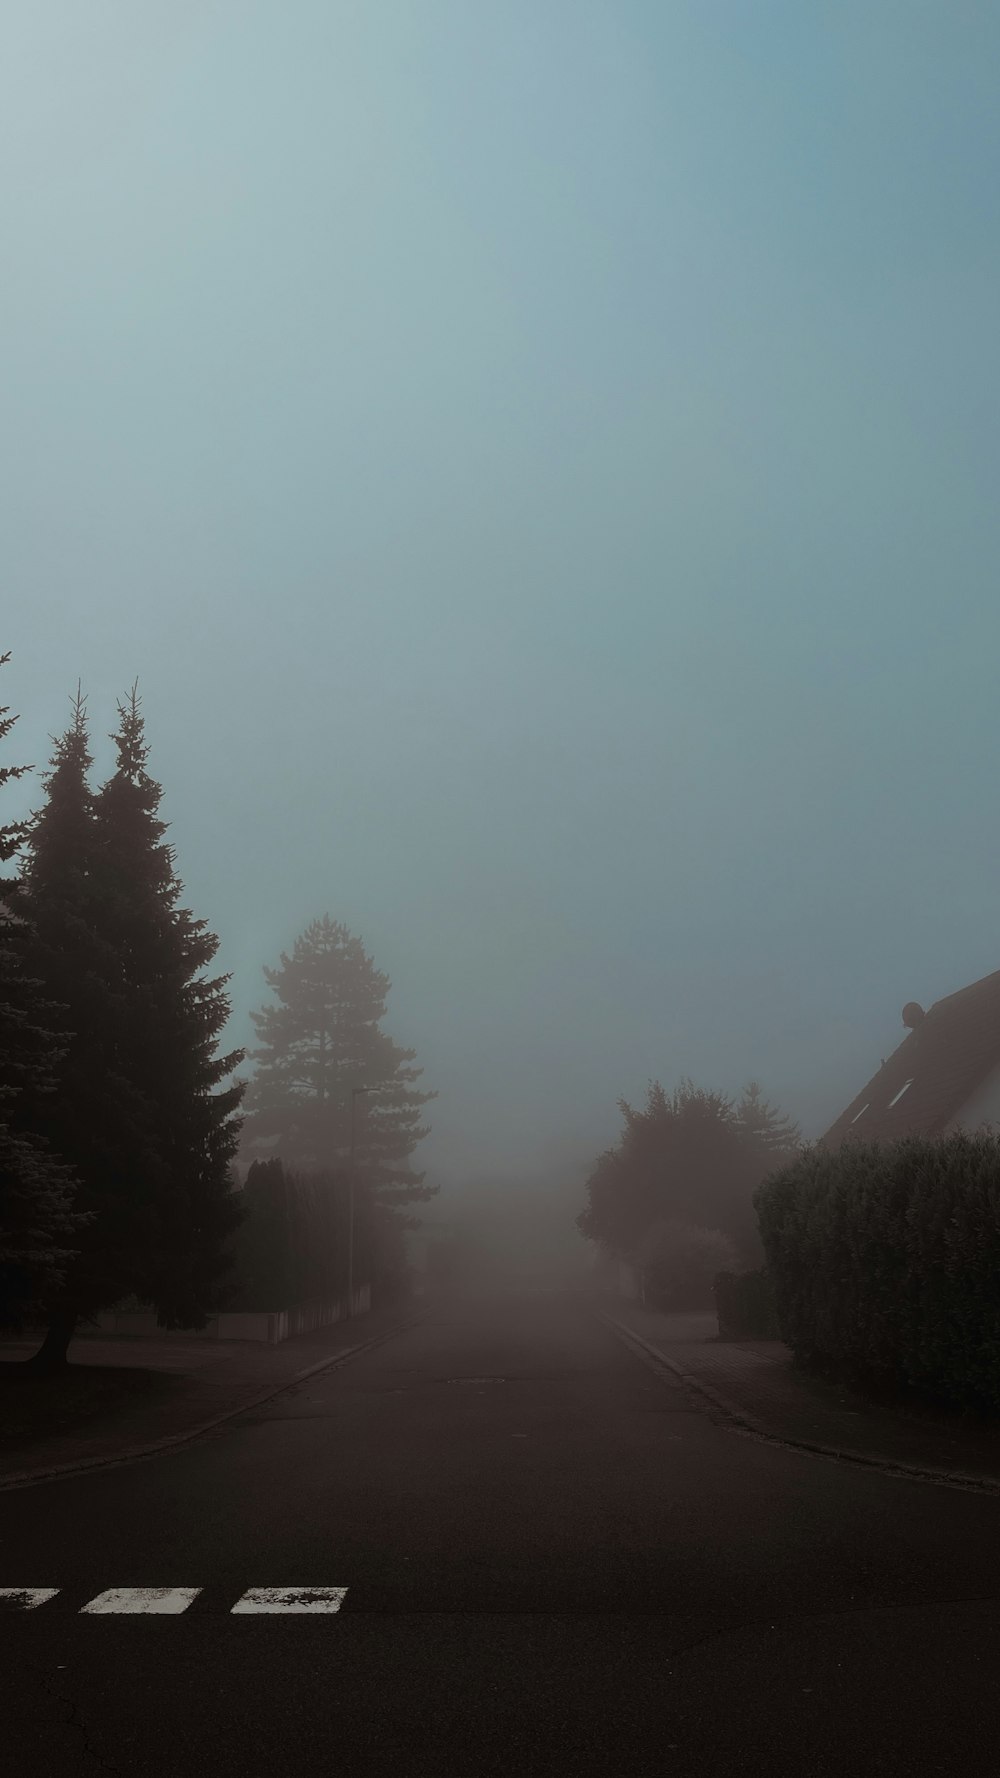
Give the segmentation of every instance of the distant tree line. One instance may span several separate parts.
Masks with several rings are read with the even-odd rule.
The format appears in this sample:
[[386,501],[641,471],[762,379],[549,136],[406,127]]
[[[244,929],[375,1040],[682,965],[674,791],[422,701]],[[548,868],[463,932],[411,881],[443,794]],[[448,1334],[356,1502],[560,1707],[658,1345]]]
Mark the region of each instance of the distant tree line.
[[[245,1084],[234,1076],[245,1052],[219,1048],[231,1011],[226,976],[209,974],[219,939],[186,908],[160,809],[162,789],[148,771],[148,744],[135,687],[118,706],[114,771],[94,789],[86,702],[77,694],[70,724],[55,742],[41,805],[29,818],[0,826],[0,1327],[48,1326],[35,1364],[58,1367],[77,1326],[131,1295],[154,1307],[163,1326],[199,1327],[227,1298],[254,1296],[274,1226],[288,1230],[270,1254],[266,1291],[321,1294],[342,1281],[344,1182],[352,1133],[357,1139],[359,1280],[380,1267],[388,1291],[404,1266],[401,1206],[432,1193],[409,1161],[422,1129],[413,1052],[397,1048],[379,1027],[389,986],[355,937],[328,918],[313,923],[267,979],[279,1002],[257,1015],[258,1069],[247,1098],[249,1159],[272,1162],[262,1177],[251,1165],[246,1192],[237,1189]],[[2,761],[0,793],[30,769]],[[6,742],[17,718],[0,706],[0,744]],[[379,1092],[357,1098],[360,1084]]]

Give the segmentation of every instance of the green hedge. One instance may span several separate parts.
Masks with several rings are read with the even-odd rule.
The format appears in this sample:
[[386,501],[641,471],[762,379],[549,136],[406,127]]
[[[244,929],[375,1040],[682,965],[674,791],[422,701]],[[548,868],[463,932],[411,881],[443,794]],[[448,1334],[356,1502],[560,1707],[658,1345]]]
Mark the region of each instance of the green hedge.
[[724,1271],[716,1275],[713,1288],[720,1336],[723,1340],[743,1338],[772,1339],[780,1338],[773,1284],[766,1267],[740,1274]]
[[800,1359],[901,1389],[916,1389],[949,1401],[1000,1410],[1000,1139],[989,1134],[958,1134],[935,1140],[911,1138],[890,1145],[847,1143],[834,1152],[812,1147],[791,1166],[766,1180],[754,1195],[760,1230],[774,1287],[780,1333]]

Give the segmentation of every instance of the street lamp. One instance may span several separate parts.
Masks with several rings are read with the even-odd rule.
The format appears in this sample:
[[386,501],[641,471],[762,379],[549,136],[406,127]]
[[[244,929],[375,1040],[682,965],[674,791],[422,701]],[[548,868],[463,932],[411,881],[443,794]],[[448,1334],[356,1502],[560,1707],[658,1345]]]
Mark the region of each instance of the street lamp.
[[348,1205],[347,1282],[347,1316],[352,1318],[354,1311],[354,1252],[356,1119],[358,1099],[362,1096],[384,1090],[379,1086],[356,1086],[351,1089],[351,1100]]

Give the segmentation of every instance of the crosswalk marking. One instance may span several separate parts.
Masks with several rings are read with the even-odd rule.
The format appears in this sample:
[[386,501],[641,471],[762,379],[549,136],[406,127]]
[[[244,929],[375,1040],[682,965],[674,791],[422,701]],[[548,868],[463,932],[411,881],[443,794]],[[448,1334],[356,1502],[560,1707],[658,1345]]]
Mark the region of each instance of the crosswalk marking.
[[[139,1588],[113,1587],[97,1594],[79,1609],[81,1614],[98,1615],[141,1614],[176,1615],[183,1613],[205,1589],[198,1587],[143,1587]],[[231,1614],[334,1613],[338,1611],[348,1591],[347,1587],[296,1587],[266,1588],[248,1588],[230,1609]],[[0,1587],[0,1610],[21,1611],[32,1610],[56,1597],[61,1589]]]
[[347,1591],[346,1587],[331,1588],[249,1588],[232,1608],[232,1614],[265,1613],[294,1613],[337,1612]]
[[112,1588],[98,1595],[87,1603],[81,1610],[88,1614],[111,1614],[134,1613],[157,1614],[178,1614],[186,1610],[202,1589],[198,1588]]

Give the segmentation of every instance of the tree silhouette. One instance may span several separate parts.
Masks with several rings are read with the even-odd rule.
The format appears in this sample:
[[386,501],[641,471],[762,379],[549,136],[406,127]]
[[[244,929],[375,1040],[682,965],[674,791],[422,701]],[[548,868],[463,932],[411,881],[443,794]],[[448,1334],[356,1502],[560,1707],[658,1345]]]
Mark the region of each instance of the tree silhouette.
[[794,1156],[802,1145],[801,1129],[792,1118],[782,1113],[765,1099],[759,1083],[751,1080],[744,1089],[743,1094],[735,1109],[736,1122],[742,1133],[755,1142],[770,1156],[774,1156],[774,1166],[780,1165]]
[[423,1070],[413,1066],[416,1051],[401,1048],[381,1029],[390,982],[375,966],[360,940],[328,916],[313,921],[295,942],[291,956],[282,953],[278,968],[264,968],[265,979],[277,1002],[252,1015],[260,1045],[249,1053],[257,1068],[247,1090],[246,1137],[272,1147],[293,1167],[336,1169],[345,1165],[350,1145],[352,1089],[372,1085],[380,1090],[361,1101],[358,1110],[365,1179],[383,1204],[401,1204],[433,1195],[423,1176],[409,1164],[413,1150],[428,1130],[420,1123],[421,1107],[436,1095],[414,1087]]
[[[46,1299],[61,1285],[83,1219],[72,1210],[75,1181],[36,1132],[16,1128],[26,1092],[39,1104],[51,1095],[62,1051],[52,1027],[54,1009],[45,1003],[39,981],[28,972],[25,946],[31,932],[24,913],[17,910],[18,879],[7,867],[14,864],[28,831],[27,822],[0,824],[0,1182],[0,1325],[17,1328],[42,1312]],[[0,789],[24,775],[28,767],[0,765]],[[0,707],[0,742],[6,739],[17,720],[8,707]],[[0,655],[0,666],[10,659]]]
[[40,1364],[60,1364],[76,1323],[132,1293],[155,1306],[164,1325],[202,1326],[228,1261],[227,1240],[241,1216],[228,1171],[238,1142],[240,1084],[222,1086],[243,1053],[217,1054],[217,1040],[229,1014],[224,977],[204,977],[219,941],[178,902],[181,889],[159,811],[162,789],[147,773],[148,751],[136,689],[118,709],[117,768],[95,798],[88,788],[89,751],[83,706],[57,747],[45,805],[32,827],[24,890],[37,930],[35,958],[48,993],[65,1007],[66,1056],[60,1068],[50,1121],[54,1145],[80,1177],[78,1205],[92,1215],[52,1308]]
[[659,1082],[650,1083],[644,1108],[638,1111],[622,1099],[619,1104],[624,1126],[618,1144],[600,1156],[587,1183],[588,1203],[576,1222],[582,1233],[608,1250],[623,1255],[635,1254],[651,1230],[664,1219],[722,1233],[734,1242],[745,1259],[757,1260],[761,1252],[753,1204],[753,1190],[779,1163],[777,1139],[787,1140],[790,1123],[752,1094],[737,1108],[726,1094],[697,1088],[687,1079],[669,1098]]

